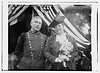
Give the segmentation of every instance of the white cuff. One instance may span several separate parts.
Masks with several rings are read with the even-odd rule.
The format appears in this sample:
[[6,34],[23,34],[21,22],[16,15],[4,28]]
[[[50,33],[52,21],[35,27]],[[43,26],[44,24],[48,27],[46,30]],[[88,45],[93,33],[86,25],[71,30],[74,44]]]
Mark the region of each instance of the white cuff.
[[56,57],[55,62],[61,62],[61,61],[58,57],[57,59]]

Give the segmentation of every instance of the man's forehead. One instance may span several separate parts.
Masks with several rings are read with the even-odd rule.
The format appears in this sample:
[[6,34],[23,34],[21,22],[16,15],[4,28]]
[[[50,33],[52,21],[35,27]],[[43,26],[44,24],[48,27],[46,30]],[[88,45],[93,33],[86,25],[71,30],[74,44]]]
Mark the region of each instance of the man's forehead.
[[38,19],[34,19],[34,21],[41,21],[43,20],[36,18]]
[[38,16],[35,17],[34,18],[33,16],[32,21],[35,20],[41,20],[42,22],[42,19]]

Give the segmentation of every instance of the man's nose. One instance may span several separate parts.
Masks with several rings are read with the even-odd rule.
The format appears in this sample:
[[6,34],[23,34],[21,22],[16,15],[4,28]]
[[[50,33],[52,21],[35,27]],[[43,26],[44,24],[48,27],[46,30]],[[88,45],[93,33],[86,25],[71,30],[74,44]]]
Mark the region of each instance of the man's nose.
[[38,23],[37,26],[38,27],[41,25]]
[[40,25],[38,21],[37,25]]

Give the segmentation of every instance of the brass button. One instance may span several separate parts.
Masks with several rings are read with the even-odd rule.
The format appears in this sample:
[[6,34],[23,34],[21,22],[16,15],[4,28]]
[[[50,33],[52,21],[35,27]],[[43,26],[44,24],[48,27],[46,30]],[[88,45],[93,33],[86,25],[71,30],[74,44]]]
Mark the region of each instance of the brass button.
[[33,55],[34,54],[30,55],[33,56]]
[[40,43],[43,44],[43,42]]
[[30,40],[29,43],[31,43]]
[[42,35],[41,38],[42,39],[43,39]]
[[28,38],[30,38],[29,35]]
[[32,58],[33,60],[33,57]]
[[29,33],[28,36],[29,38]]
[[30,48],[32,48],[31,45]]
[[31,51],[31,53],[32,53],[32,52]]
[[30,46],[32,45],[30,44],[29,44]]
[[17,68],[19,68],[19,65],[17,65]]

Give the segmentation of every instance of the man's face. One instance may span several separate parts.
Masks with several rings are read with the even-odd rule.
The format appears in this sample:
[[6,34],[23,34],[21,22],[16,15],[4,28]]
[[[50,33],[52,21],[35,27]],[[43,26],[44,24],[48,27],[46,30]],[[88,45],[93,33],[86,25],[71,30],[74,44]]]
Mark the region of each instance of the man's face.
[[59,24],[55,26],[55,31],[57,34],[61,34],[64,30],[63,24]]
[[35,18],[37,19],[32,20],[31,25],[33,30],[38,31],[41,29],[42,21],[40,18]]

